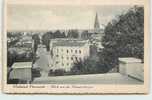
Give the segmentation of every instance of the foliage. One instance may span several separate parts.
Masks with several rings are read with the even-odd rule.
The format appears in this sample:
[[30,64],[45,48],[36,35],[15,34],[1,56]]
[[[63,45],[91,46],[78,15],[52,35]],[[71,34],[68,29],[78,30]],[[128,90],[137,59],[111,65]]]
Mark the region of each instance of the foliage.
[[45,33],[42,37],[42,41],[45,46],[46,44],[47,51],[49,51],[50,47],[49,43],[50,45],[50,39],[61,38],[66,38],[66,36],[64,32],[62,33],[58,30],[54,32],[54,33],[50,31]]
[[15,63],[16,62],[24,62],[22,61],[26,62],[34,60],[32,59],[33,57],[33,53],[31,52],[25,52],[21,54],[17,54],[16,57]]
[[64,75],[65,71],[62,69],[58,69],[54,71],[54,75],[56,76],[60,76]]
[[7,32],[7,37],[11,38],[11,37],[15,38],[15,37],[19,38],[23,35],[22,34],[21,32]]
[[103,53],[101,55],[102,59],[104,56],[105,65],[108,66],[115,67],[118,63],[118,57],[130,57],[130,56],[139,58],[143,59],[144,53],[144,11],[143,7],[138,7],[136,6],[132,8],[126,13],[121,15],[116,19],[112,20],[106,27],[104,31],[105,35],[103,38],[102,43],[102,44],[104,47]]
[[42,37],[42,42],[45,46],[46,45],[47,50],[48,52],[50,48],[50,44],[49,46],[50,43],[51,38],[52,39],[59,38],[78,38],[79,35],[77,30],[69,30],[67,37],[65,33],[66,32],[61,32],[60,30],[56,30],[55,32],[50,31],[45,33]]
[[66,71],[63,69],[55,69],[57,70],[52,71],[54,70],[50,70],[48,74],[48,76],[59,76],[66,75]]
[[21,33],[16,32],[18,33],[14,32],[16,33],[11,32],[7,32],[7,38],[11,39],[10,40],[9,44],[8,42],[7,45],[9,47],[13,47],[20,39],[22,35],[21,34]]
[[54,38],[65,38],[66,37],[64,31],[62,34],[58,29],[55,33],[54,31],[53,37],[54,35]]
[[53,38],[53,33],[52,32],[49,32],[45,33],[42,37],[42,42],[45,46],[46,44],[46,48],[48,52],[49,50],[50,46],[49,48],[50,39]]
[[[102,44],[104,47],[103,51],[102,52],[98,52],[99,60],[95,60],[95,56],[92,55],[91,58],[85,59],[84,61],[76,62],[71,70],[74,74],[84,74],[99,73],[103,73],[107,72],[118,65],[118,57],[135,57],[143,59],[144,49],[144,11],[143,7],[139,7],[135,6],[129,10],[124,14],[120,15],[117,19],[114,19],[110,22],[109,22],[105,28],[104,32],[105,34],[102,40]],[[94,52],[94,48],[93,51],[91,52]]]
[[30,51],[26,51],[20,54],[18,54],[16,50],[8,50],[7,53],[7,66],[10,67],[11,67],[14,62],[23,62],[24,61],[25,62],[32,61],[33,55],[34,54]]
[[33,67],[32,72],[32,78],[39,77],[41,76],[40,70],[38,69],[34,69]]
[[32,37],[32,38],[34,41],[34,52],[36,52],[38,47],[38,44],[40,44],[40,39],[38,34],[34,34]]
[[82,61],[75,62],[73,67],[71,68],[71,72],[74,74],[90,74],[101,73],[105,73],[109,70],[105,67],[104,66],[101,62],[100,62],[96,60],[91,58],[88,58]]
[[87,31],[83,31],[81,35],[81,38],[85,39],[89,39],[91,37],[91,33],[90,33]]
[[67,37],[70,38],[78,38],[79,36],[78,30],[69,30],[68,33]]
[[[18,43],[19,43],[23,36],[24,35],[20,32],[8,32],[7,34],[7,38],[11,39],[10,40],[8,43],[7,56],[7,66],[10,67],[11,67],[14,62],[27,61],[32,61],[33,56],[33,52],[30,50],[28,50],[32,47],[29,46],[29,47],[22,44],[23,45],[17,46],[15,45]],[[34,39],[34,36],[33,37]]]
[[15,61],[16,60],[17,52],[14,50],[10,51],[7,51],[7,65],[8,67],[12,66],[12,65]]

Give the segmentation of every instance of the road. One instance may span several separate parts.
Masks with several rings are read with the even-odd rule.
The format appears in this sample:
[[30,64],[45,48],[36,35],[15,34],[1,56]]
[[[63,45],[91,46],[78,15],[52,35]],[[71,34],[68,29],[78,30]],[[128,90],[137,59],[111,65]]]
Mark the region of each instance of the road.
[[47,49],[42,47],[37,49],[37,54],[39,58],[37,59],[34,65],[34,68],[40,68],[40,71],[41,77],[48,77],[48,73],[50,69],[49,66],[49,58],[48,60],[49,53],[45,50]]

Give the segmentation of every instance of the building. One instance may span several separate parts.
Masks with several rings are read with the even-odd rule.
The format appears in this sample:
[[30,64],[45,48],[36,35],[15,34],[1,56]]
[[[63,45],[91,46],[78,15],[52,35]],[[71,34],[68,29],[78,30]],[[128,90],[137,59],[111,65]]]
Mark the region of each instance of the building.
[[16,80],[16,79],[20,81],[18,82],[23,82],[23,81],[28,83],[31,82],[32,78],[32,62],[15,62],[12,66],[12,71],[10,71],[9,78],[9,80]]
[[88,57],[89,57],[90,53],[90,49],[88,40],[72,39],[52,39],[50,43],[50,48],[52,60],[50,64],[51,69],[55,70],[58,69],[62,69],[66,71],[70,71],[70,70],[74,64],[75,63],[79,61],[82,61]]
[[[103,29],[101,29],[98,17],[98,14],[96,13],[94,25],[94,29],[80,30],[78,30],[79,37],[78,39],[68,38],[51,39],[50,41],[50,45],[51,57],[50,66],[52,70],[60,69],[64,69],[66,71],[70,71],[75,62],[82,61],[88,57],[90,56],[90,51],[91,51],[90,47],[91,45],[95,45],[98,53],[99,52],[103,49],[103,47],[101,43],[101,39],[103,35]],[[83,31],[87,31],[89,37],[86,39],[84,39],[80,36],[85,32]],[[61,32],[63,32],[67,34],[69,30],[61,30]]]
[[100,30],[100,24],[98,18],[98,14],[96,13],[94,26],[94,30],[97,34]]

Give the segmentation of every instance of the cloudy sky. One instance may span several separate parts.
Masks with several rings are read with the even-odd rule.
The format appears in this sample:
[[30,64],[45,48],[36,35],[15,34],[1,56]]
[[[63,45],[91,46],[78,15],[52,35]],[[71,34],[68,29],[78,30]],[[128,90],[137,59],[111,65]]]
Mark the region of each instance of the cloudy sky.
[[33,30],[42,30],[61,29],[92,29],[94,25],[94,21],[96,12],[98,13],[98,17],[100,22],[100,24],[106,25],[109,21],[122,13],[125,13],[128,9],[132,7],[133,6],[109,6],[111,5],[105,6],[69,6],[71,5],[64,6],[59,5],[55,6],[43,5],[8,5],[7,18],[7,22],[8,30],[28,30],[26,31]]

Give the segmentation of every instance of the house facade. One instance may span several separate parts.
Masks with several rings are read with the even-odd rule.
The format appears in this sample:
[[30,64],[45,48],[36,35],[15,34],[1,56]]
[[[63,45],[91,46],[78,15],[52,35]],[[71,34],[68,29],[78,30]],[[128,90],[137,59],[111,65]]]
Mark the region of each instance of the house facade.
[[74,63],[81,61],[82,61],[87,58],[89,57],[90,53],[90,49],[89,42],[87,40],[71,39],[55,39],[51,40],[50,44],[50,48],[52,60],[50,64],[51,69],[54,70],[58,69],[62,69],[66,71],[71,71],[69,70],[73,67]]

